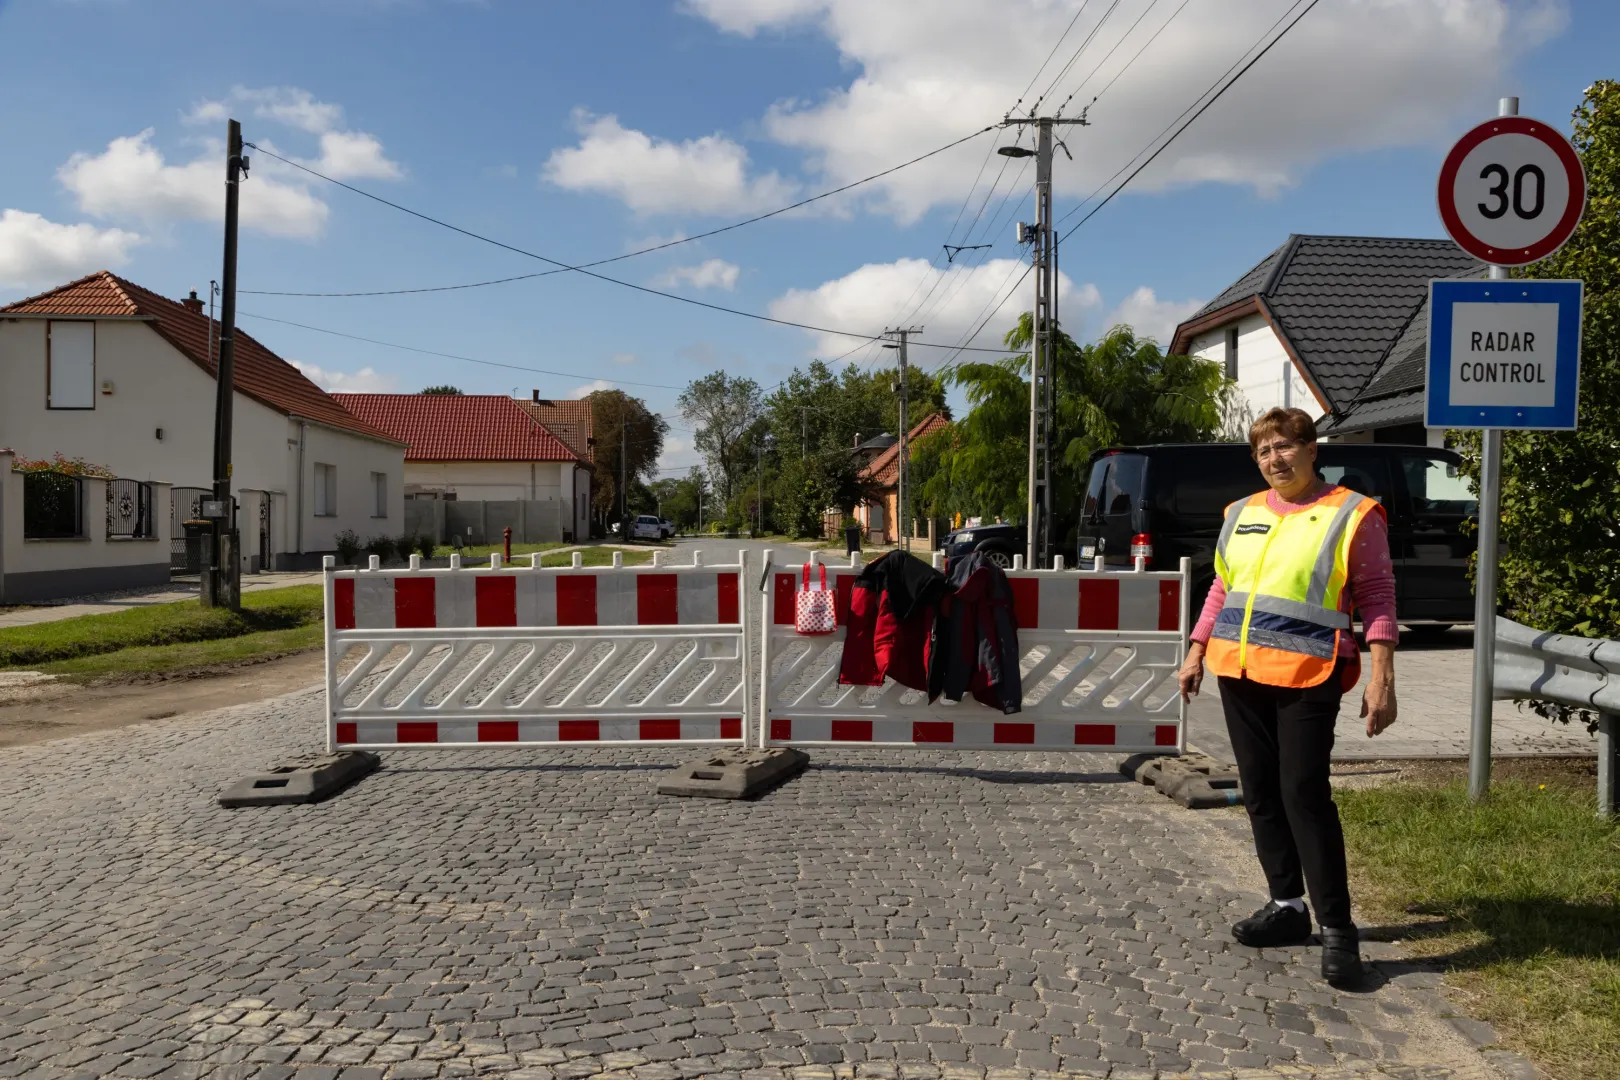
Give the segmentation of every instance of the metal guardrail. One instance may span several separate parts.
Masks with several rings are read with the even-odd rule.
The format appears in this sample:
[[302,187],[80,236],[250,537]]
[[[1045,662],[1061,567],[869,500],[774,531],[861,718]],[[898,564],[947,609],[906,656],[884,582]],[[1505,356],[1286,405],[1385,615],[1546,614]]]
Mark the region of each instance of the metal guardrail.
[[1620,811],[1617,805],[1617,774],[1620,770],[1620,641],[1588,638],[1540,631],[1498,616],[1495,639],[1493,696],[1498,699],[1532,698],[1598,712],[1598,791],[1600,816],[1610,817]]

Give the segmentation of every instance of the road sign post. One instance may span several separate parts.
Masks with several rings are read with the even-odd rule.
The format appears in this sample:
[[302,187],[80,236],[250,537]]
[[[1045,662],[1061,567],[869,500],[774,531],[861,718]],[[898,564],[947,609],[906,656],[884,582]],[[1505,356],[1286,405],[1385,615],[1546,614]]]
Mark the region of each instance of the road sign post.
[[1431,281],[1425,420],[1428,427],[1475,428],[1482,430],[1469,778],[1470,797],[1482,800],[1489,787],[1503,429],[1574,429],[1577,418],[1582,289],[1581,281],[1509,280],[1507,267],[1534,263],[1556,252],[1573,233],[1585,206],[1586,184],[1580,159],[1566,138],[1548,124],[1518,116],[1518,98],[1502,98],[1498,117],[1467,132],[1446,156],[1438,179],[1438,212],[1457,245],[1490,265],[1489,280]]

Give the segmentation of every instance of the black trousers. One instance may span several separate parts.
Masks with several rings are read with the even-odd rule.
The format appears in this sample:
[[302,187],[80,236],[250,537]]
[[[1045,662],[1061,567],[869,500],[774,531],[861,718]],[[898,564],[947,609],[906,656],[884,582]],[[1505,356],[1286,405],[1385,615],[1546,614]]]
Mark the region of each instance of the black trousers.
[[1343,833],[1329,781],[1330,758],[1341,697],[1341,662],[1323,685],[1302,689],[1270,686],[1242,678],[1219,677],[1221,697],[1257,852],[1274,900],[1304,897],[1307,886],[1320,926],[1345,929],[1352,924]]

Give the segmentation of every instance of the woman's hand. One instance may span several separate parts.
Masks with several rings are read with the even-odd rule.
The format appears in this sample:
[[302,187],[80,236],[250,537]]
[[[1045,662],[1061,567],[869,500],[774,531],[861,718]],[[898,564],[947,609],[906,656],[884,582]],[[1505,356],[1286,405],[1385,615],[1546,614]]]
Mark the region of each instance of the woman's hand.
[[1183,701],[1189,701],[1199,693],[1204,672],[1204,662],[1205,644],[1200,642],[1191,642],[1184,662],[1178,673],[1178,683]]
[[1393,646],[1386,642],[1371,642],[1370,647],[1373,663],[1372,675],[1364,694],[1360,715],[1365,718],[1368,737],[1375,737],[1395,723],[1397,716],[1397,705],[1394,684],[1393,657]]

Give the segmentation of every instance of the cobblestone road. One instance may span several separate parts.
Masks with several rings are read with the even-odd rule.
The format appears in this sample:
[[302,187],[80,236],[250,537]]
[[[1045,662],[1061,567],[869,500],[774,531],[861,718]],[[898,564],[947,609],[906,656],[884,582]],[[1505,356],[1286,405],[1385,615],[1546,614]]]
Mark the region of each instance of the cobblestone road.
[[813,770],[754,804],[656,796],[654,787],[673,750],[390,753],[381,772],[323,806],[222,811],[212,800],[229,779],[313,746],[321,699],[308,692],[259,705],[3,752],[0,776],[0,1076],[397,1078],[505,1074],[515,1077],[645,1076],[1027,1076],[1034,1072],[1141,1079],[1202,1069],[1260,1075],[1496,1076],[1472,1048],[1435,1018],[1434,975],[1388,966],[1389,981],[1370,994],[1334,994],[1314,977],[1315,951],[1257,952],[1233,945],[1225,927],[1256,904],[1245,856],[1219,818],[1194,816],[1117,777],[1111,757],[817,751]]

